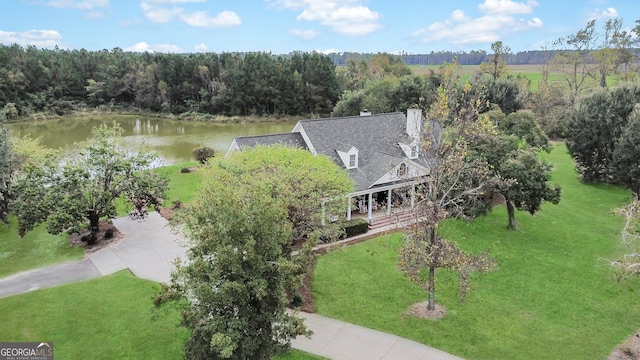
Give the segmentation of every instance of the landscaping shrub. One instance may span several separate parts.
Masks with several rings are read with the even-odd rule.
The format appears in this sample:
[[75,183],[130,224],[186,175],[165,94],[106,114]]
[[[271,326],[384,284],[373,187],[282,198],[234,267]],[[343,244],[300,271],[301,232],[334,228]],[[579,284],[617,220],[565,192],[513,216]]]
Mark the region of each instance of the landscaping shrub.
[[209,158],[213,157],[215,153],[213,148],[204,146],[206,147],[200,147],[193,149],[192,154],[193,158],[199,162],[201,164],[205,164],[209,159]]
[[180,170],[181,173],[189,173],[192,171],[187,167],[182,167]]
[[360,218],[354,219],[343,222],[343,227],[346,237],[349,237],[365,233],[369,230],[369,224],[367,219]]

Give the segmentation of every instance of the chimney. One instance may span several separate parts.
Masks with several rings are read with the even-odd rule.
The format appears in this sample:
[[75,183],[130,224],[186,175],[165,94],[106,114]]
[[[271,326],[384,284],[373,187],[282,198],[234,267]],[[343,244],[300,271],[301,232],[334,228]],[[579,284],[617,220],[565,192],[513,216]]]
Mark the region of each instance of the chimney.
[[420,138],[420,134],[422,130],[422,109],[407,109],[406,126],[406,134],[410,137],[411,141],[411,147],[419,144]]
[[366,109],[362,109],[364,110],[360,111],[360,116],[371,116],[371,112],[370,112]]

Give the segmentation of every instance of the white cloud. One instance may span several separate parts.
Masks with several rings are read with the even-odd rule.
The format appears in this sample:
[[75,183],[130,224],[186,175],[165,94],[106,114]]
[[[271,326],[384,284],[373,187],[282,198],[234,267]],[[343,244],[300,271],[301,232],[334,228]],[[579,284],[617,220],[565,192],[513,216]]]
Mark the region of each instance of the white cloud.
[[187,13],[184,8],[175,6],[170,8],[161,6],[161,4],[195,2],[201,2],[198,0],[148,0],[141,3],[141,8],[146,18],[153,22],[160,23],[167,23],[176,20],[181,20],[190,26],[197,27],[206,27],[210,28],[217,27],[229,27],[238,26],[242,23],[240,18],[234,11],[222,11],[214,17],[209,16],[207,12],[203,11],[199,11]]
[[191,26],[198,27],[205,27],[209,28],[214,27],[229,27],[241,25],[241,21],[239,17],[235,12],[231,11],[223,11],[214,17],[210,17],[205,11],[193,12],[195,13],[181,15],[181,19],[186,23]]
[[508,34],[544,27],[541,18],[533,17],[529,19],[514,16],[514,15],[531,14],[538,1],[530,0],[523,2],[517,2],[510,0],[486,0],[477,6],[483,15],[475,18],[469,17],[461,10],[454,10],[448,19],[436,22],[413,32],[412,36],[422,38],[423,42],[447,41],[461,45],[479,43],[489,43],[501,40]]
[[451,20],[458,22],[461,21],[466,21],[470,19],[464,12],[465,11],[461,10],[457,9],[459,10],[454,10],[451,15]]
[[320,50],[313,50],[316,52],[324,54],[340,54],[344,53],[342,51],[337,49],[329,48],[330,49]]
[[160,23],[166,23],[172,21],[177,17],[183,13],[183,9],[178,7],[168,8],[160,7],[150,4],[146,2],[141,3],[141,8],[146,18],[153,22]]
[[207,45],[203,43],[199,43],[194,46],[194,50],[197,52],[204,52],[208,51],[208,47]]
[[67,48],[62,43],[62,36],[57,30],[32,30],[24,32],[9,32],[0,30],[0,43],[7,45],[17,44],[23,46],[33,45],[39,48],[53,48],[57,46],[60,48]]
[[300,37],[304,39],[312,39],[317,37],[320,33],[312,29],[303,30],[301,29],[294,29],[289,29],[289,33],[296,36]]
[[175,45],[169,44],[149,44],[145,42],[139,42],[132,46],[125,48],[124,51],[139,52],[150,52],[173,53],[183,53],[184,51],[179,47]]
[[274,0],[267,1],[270,5],[282,10],[301,11],[296,19],[300,21],[318,22],[324,26],[328,27],[333,31],[337,33],[356,36],[369,34],[381,28],[379,21],[382,16],[377,12],[372,10],[365,6],[359,5],[364,1],[360,0]]
[[588,16],[589,20],[602,20],[606,19],[617,18],[618,17],[618,13],[616,9],[612,7],[610,7],[604,10],[598,9],[593,9]]
[[521,2],[515,2],[511,0],[485,0],[484,2],[478,5],[478,9],[485,14],[528,14],[533,12],[533,7],[538,5],[537,1],[529,0],[525,3]]
[[74,0],[51,0],[43,3],[44,5],[57,8],[68,8],[84,10],[91,10],[97,8],[105,8],[109,6],[109,0],[84,0],[80,1]]

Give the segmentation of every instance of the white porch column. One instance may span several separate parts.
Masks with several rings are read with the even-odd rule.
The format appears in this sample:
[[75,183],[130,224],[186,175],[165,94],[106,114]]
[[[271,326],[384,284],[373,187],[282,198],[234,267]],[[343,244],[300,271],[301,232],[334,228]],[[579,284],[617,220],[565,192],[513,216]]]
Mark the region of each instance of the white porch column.
[[390,189],[388,190],[387,199],[387,209],[386,214],[389,215],[391,214],[392,189]]
[[351,220],[351,214],[352,208],[351,210],[352,197],[349,196],[348,198],[348,202],[347,211],[346,217],[348,221]]
[[372,220],[372,193],[369,193],[368,196],[368,220],[370,224]]
[[411,207],[413,210],[415,203],[415,195],[416,189],[415,185],[412,185],[411,192],[410,197],[411,195],[410,202]]

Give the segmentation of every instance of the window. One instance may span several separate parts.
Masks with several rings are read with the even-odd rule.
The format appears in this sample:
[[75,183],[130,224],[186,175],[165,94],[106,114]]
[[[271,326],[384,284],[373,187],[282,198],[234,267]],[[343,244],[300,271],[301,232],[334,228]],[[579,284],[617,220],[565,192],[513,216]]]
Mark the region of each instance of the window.
[[406,164],[402,163],[399,167],[397,171],[397,175],[398,177],[402,177],[406,176],[407,172],[407,168]]
[[411,148],[411,157],[412,159],[417,158],[418,154],[418,147],[417,145]]
[[349,159],[349,168],[355,168],[356,166],[356,154],[350,154]]

